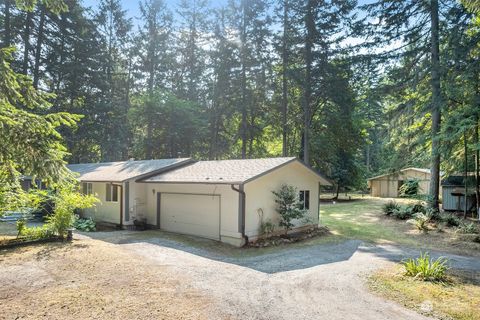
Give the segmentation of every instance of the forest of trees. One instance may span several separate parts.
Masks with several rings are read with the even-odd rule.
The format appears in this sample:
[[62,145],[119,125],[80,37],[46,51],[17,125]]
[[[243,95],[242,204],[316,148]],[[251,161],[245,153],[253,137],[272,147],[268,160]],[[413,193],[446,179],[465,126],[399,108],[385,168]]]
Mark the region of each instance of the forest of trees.
[[223,6],[214,6],[206,0],[180,0],[174,8],[161,0],[141,0],[138,5],[141,16],[131,19],[118,0],[99,0],[98,7],[87,8],[78,0],[52,1],[30,1],[0,0],[0,40],[2,49],[13,46],[16,50],[5,58],[15,72],[29,76],[33,87],[41,92],[56,94],[45,98],[53,105],[49,112],[66,112],[83,116],[73,127],[60,126],[68,152],[66,159],[70,163],[180,157],[193,157],[199,159],[218,159],[281,156],[297,156],[332,179],[343,189],[366,189],[366,177],[408,166],[433,168],[433,205],[438,200],[438,177],[440,169],[449,172],[478,169],[480,100],[480,20],[477,1],[437,0],[378,0],[360,4],[353,0],[230,0]]

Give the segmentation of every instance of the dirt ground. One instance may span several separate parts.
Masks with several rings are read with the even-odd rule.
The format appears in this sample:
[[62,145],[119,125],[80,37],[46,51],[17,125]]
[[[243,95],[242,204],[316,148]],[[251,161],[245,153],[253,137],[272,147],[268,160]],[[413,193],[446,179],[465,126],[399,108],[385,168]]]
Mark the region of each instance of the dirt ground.
[[195,289],[184,288],[178,291],[179,284],[185,280],[179,275],[172,277],[165,266],[151,263],[116,246],[102,241],[84,239],[75,241],[71,244],[54,243],[0,252],[0,319],[211,319],[207,312],[210,300]]
[[[320,319],[328,315],[327,319],[403,319],[420,320],[426,318],[397,304],[369,292],[365,278],[374,271],[417,252],[404,250],[394,247],[370,245],[354,240],[297,247],[283,247],[267,252],[254,249],[235,249],[212,241],[189,237],[172,236],[162,231],[137,232],[117,231],[75,235],[74,243],[53,243],[12,250],[4,250],[0,254],[0,319],[263,319]],[[480,261],[472,257],[450,256],[456,267],[480,271]],[[190,245],[196,239],[196,245]]]
[[464,270],[474,278],[480,278],[480,260],[477,254],[464,256],[449,243],[444,246],[430,244],[423,235],[412,236],[407,229],[392,227],[397,221],[381,220],[377,204],[366,201],[345,205],[322,206],[322,219],[332,229],[332,235],[285,246],[269,248],[236,248],[214,241],[153,230],[141,232],[127,231],[76,233],[74,243],[52,243],[16,249],[0,250],[0,319],[249,319],[253,320],[346,319],[370,320],[379,319],[398,319],[421,320],[427,318],[396,303],[371,292],[367,284],[368,277],[377,270],[391,266],[405,258],[418,256],[421,251],[429,250],[433,257],[448,256],[452,268]]

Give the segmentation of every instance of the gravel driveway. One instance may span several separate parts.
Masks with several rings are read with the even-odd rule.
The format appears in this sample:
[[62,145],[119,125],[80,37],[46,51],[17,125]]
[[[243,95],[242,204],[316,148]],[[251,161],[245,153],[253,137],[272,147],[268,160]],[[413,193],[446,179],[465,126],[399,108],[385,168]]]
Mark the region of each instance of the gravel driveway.
[[[284,248],[273,253],[255,256],[235,257],[197,248],[172,240],[156,237],[137,239],[129,234],[128,238],[119,238],[115,241],[125,250],[169,271],[169,277],[179,277],[185,280],[178,287],[179,291],[194,290],[206,295],[213,303],[211,307],[212,318],[255,319],[420,319],[427,319],[418,314],[370,293],[366,287],[365,276],[374,270],[405,257],[418,254],[417,251],[388,246],[370,246],[357,241],[347,241],[342,243],[315,245],[297,248]],[[480,271],[480,263],[479,259],[450,255],[453,267]],[[433,257],[442,253],[432,253]]]

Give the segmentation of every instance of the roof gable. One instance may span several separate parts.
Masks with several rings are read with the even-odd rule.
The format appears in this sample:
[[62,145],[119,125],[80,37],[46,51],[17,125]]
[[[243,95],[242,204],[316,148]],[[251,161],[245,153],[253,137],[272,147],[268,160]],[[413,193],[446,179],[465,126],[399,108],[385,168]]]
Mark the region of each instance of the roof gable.
[[188,158],[178,158],[176,159],[167,159],[147,160],[133,161],[111,162],[97,163],[71,164],[67,166],[70,170],[79,174],[78,178],[80,181],[103,182],[121,182],[135,178],[140,178],[173,168],[183,164],[191,162],[192,160]]
[[402,169],[397,171],[380,175],[369,178],[366,180],[373,180],[384,177],[392,175],[397,175],[400,173],[411,170],[423,173],[430,174],[430,169],[418,168],[413,167],[409,167],[409,168]]

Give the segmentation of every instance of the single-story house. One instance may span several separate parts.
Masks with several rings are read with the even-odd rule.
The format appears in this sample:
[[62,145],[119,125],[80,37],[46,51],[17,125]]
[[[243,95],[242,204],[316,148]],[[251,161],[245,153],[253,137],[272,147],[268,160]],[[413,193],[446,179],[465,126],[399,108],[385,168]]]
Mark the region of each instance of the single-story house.
[[169,159],[69,165],[71,170],[79,173],[84,193],[96,194],[102,202],[94,208],[85,211],[85,215],[94,217],[98,221],[109,222],[123,226],[132,224],[135,219],[145,221],[151,227],[173,232],[198,236],[217,240],[239,246],[260,236],[260,225],[267,220],[277,224],[279,219],[272,191],[278,190],[283,183],[296,187],[308,213],[308,221],[296,221],[297,228],[319,224],[319,193],[320,185],[332,185],[327,179],[295,158],[270,158],[259,159],[204,161],[195,161],[191,159]]
[[475,201],[476,191],[475,187],[476,185],[476,181],[473,173],[466,177],[464,175],[458,174],[450,175],[444,178],[441,183],[442,187],[442,206],[443,210],[450,211],[463,211],[465,208],[465,178],[467,179],[467,210],[469,211],[473,209],[475,205]]
[[383,197],[392,198],[399,197],[399,189],[407,179],[415,179],[419,180],[419,194],[429,194],[430,180],[431,176],[430,169],[416,168],[411,167],[394,172],[373,177],[367,180],[368,186],[370,190],[370,195],[376,197]]

